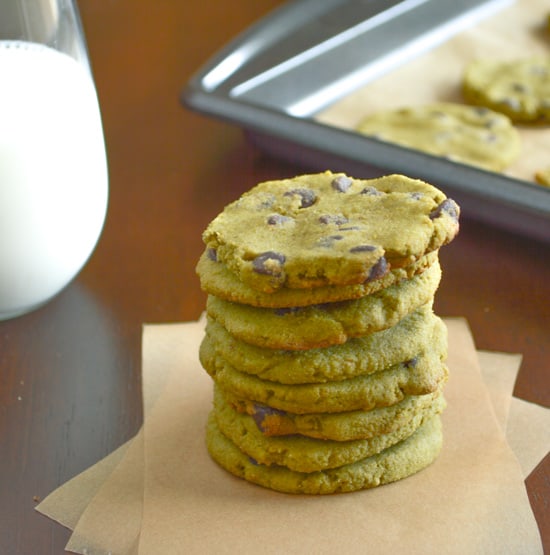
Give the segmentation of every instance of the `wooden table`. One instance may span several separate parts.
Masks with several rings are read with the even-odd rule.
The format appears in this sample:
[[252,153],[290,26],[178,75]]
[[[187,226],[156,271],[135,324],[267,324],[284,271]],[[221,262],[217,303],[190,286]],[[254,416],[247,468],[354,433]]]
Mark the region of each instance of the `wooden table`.
[[[282,2],[274,0],[226,2],[123,0],[111,1],[79,0],[102,110],[110,165],[110,207],[104,231],[94,255],[76,280],[48,305],[28,315],[0,324],[0,554],[61,554],[70,532],[33,511],[37,501],[130,438],[141,427],[140,384],[140,333],[143,322],[170,322],[196,319],[204,308],[205,296],[201,292],[193,268],[202,248],[201,231],[224,205],[261,180],[303,173],[303,169],[280,161],[254,149],[235,127],[194,114],[180,107],[178,96],[187,79],[223,44],[257,18]],[[441,253],[444,279],[437,296],[436,311],[443,316],[466,316],[479,348],[521,353],[524,357],[515,392],[517,397],[550,406],[550,246],[469,221],[466,213],[459,237]],[[527,488],[546,545],[550,550],[550,457],[546,458],[527,480]]]

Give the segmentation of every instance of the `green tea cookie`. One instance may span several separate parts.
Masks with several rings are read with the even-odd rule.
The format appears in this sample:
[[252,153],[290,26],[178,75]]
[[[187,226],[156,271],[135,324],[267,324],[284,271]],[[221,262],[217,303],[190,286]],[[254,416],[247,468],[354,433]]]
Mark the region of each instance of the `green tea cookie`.
[[229,205],[209,225],[202,235],[209,257],[221,262],[246,286],[269,294],[281,288],[311,288],[335,285],[360,284],[382,278],[392,268],[407,266],[452,240],[458,231],[459,207],[438,189],[424,182],[397,175],[370,180],[352,179],[345,174],[324,173],[298,176],[291,179],[261,183]]
[[533,58],[508,61],[494,60],[477,60],[469,64],[465,71],[463,89],[465,99],[472,103],[498,111],[508,116],[512,121],[525,124],[550,124],[550,58],[546,57]]
[[209,255],[210,251],[206,250],[201,256],[197,265],[197,272],[200,277],[201,288],[208,293],[228,301],[259,307],[274,308],[295,307],[354,299],[370,294],[421,273],[438,260],[438,251],[431,252],[405,267],[392,269],[380,278],[375,280],[368,280],[364,283],[344,286],[325,286],[308,289],[295,289],[281,288],[272,293],[266,293],[250,288],[239,280],[222,262],[212,259]]
[[381,140],[420,150],[431,154],[448,158],[455,161],[497,171],[502,170],[517,158],[520,152],[520,137],[510,120],[504,115],[485,109],[450,103],[436,103],[427,105],[388,110],[375,113],[364,118],[356,128],[359,132]]
[[225,301],[210,295],[207,300],[207,314],[226,328],[228,332],[244,342],[273,349],[303,350],[345,343],[351,338],[362,336],[394,326],[401,319],[432,300],[440,282],[442,272],[438,261],[423,273],[365,297],[353,300],[294,308],[272,309],[254,307]]
[[342,412],[356,410],[368,410],[378,407],[389,406],[401,401],[408,395],[420,395],[434,392],[440,388],[447,379],[448,371],[443,361],[446,357],[446,352],[429,351],[418,355],[412,359],[390,367],[382,371],[345,380],[324,383],[287,385],[260,379],[254,376],[240,372],[228,365],[211,373],[206,369],[219,387],[228,391],[240,399],[267,405],[273,408],[299,414],[325,412]]
[[436,459],[442,447],[442,438],[441,423],[438,416],[429,420],[407,439],[386,449],[380,453],[351,464],[332,469],[307,473],[293,471],[283,466],[269,466],[259,464],[237,448],[235,444],[222,434],[213,415],[209,420],[207,428],[207,448],[213,460],[226,470],[236,476],[261,486],[286,493],[323,494],[349,492],[374,487],[399,480],[411,475],[426,467]]
[[252,417],[235,411],[226,404],[217,399],[213,413],[221,432],[241,450],[261,465],[280,465],[299,472],[312,472],[342,466],[374,455],[412,435],[427,419],[423,414],[417,413],[402,426],[391,432],[360,440],[340,441],[316,439],[297,435],[282,437],[267,437],[259,431]]
[[242,372],[255,375],[261,379],[287,384],[316,383],[345,379],[382,370],[390,366],[413,358],[420,352],[433,348],[441,352],[445,349],[447,338],[447,331],[443,321],[432,312],[431,305],[425,305],[403,319],[391,328],[365,336],[351,339],[343,344],[329,347],[299,351],[263,348],[240,341],[226,331],[224,327],[211,319],[207,322],[205,335],[199,349],[199,357],[203,366],[209,368],[212,373],[228,364]]
[[550,187],[550,167],[548,168],[542,169],[536,172],[535,175],[535,180],[538,184]]
[[252,419],[259,433],[266,437],[298,435],[321,440],[332,440],[340,442],[370,438],[394,432],[406,425],[415,418],[427,418],[441,413],[446,408],[446,402],[441,389],[428,394],[407,396],[401,401],[393,405],[364,411],[360,410],[335,413],[294,414],[246,400],[242,400],[214,385],[214,404],[216,408],[222,410],[227,407]]
[[259,430],[266,436],[282,436],[296,434],[325,440],[346,441],[371,438],[377,435],[390,433],[405,425],[417,415],[430,416],[441,413],[447,405],[441,390],[422,395],[409,395],[394,405],[366,410],[360,410],[336,413],[324,413],[296,414],[246,400],[241,400],[230,393],[215,387],[215,396],[223,396],[224,401],[236,410],[250,415],[254,420]]

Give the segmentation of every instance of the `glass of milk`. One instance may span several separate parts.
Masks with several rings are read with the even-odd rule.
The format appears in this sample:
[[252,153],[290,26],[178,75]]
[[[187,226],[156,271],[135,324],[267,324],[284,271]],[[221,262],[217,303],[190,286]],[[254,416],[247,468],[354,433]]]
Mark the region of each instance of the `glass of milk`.
[[105,220],[108,197],[108,172],[100,112],[77,8],[72,0],[0,0],[0,321],[31,311],[54,297],[78,274],[95,248]]

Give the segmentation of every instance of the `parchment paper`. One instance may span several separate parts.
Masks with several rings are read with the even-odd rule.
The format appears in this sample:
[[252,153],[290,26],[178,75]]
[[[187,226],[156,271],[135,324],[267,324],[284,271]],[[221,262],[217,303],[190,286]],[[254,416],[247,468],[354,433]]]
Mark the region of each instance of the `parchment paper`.
[[76,476],[52,492],[36,507],[38,511],[68,528],[74,530],[83,514],[100,489],[121,461],[133,440],[130,440],[91,467]]
[[[539,55],[550,56],[550,32],[546,28],[546,19],[550,10],[548,0],[517,0],[513,5],[502,10],[465,31],[461,32],[443,44],[370,83],[335,103],[315,118],[326,124],[353,130],[364,116],[383,109],[420,105],[437,101],[465,103],[461,91],[463,71],[467,63],[476,59],[511,60]],[[519,159],[503,173],[528,181],[533,181],[535,171],[550,166],[550,127],[531,128],[526,126],[517,126],[521,136],[522,151]]]
[[[540,539],[526,498],[522,474],[497,425],[497,413],[502,426],[515,403],[538,408],[548,430],[548,410],[510,398],[520,360],[520,356],[480,352],[491,393],[499,408],[495,413],[478,369],[477,357],[467,326],[463,320],[448,320],[450,339],[449,361],[453,378],[446,389],[449,405],[445,417],[445,450],[438,462],[416,476],[377,490],[320,498],[277,494],[234,478],[210,461],[204,447],[204,421],[211,402],[211,382],[198,363],[196,351],[203,332],[203,323],[145,326],[143,342],[143,384],[145,423],[143,430],[119,450],[51,494],[37,509],[72,528],[66,513],[81,515],[67,549],[86,554],[184,553],[239,552],[329,552],[333,548],[347,553],[364,552],[365,541],[369,541],[369,553],[384,553],[391,548],[397,553],[516,553],[541,553]],[[537,443],[536,453],[541,453],[541,438],[529,437],[525,444]],[[74,512],[75,500],[87,503]],[[508,534],[516,539],[508,545]],[[518,435],[525,435],[518,425]],[[93,494],[94,477],[97,491]],[[527,421],[532,417],[528,408]]]
[[165,402],[156,405],[144,424],[145,452],[144,508],[139,553],[257,553],[364,553],[368,542],[368,553],[451,553],[464,554],[541,553],[540,536],[529,505],[520,468],[499,427],[481,376],[474,346],[464,320],[447,320],[451,339],[449,358],[451,377],[445,391],[449,406],[444,414],[445,446],[439,459],[425,471],[397,483],[367,491],[322,497],[285,495],[254,486],[229,475],[209,459],[204,444],[204,425],[211,402],[211,384],[198,365],[194,338],[179,338],[178,329],[147,328],[144,338],[144,352],[165,341],[172,343],[176,349],[162,349],[168,357],[145,359],[144,378],[149,374],[148,365],[174,367],[165,392]]

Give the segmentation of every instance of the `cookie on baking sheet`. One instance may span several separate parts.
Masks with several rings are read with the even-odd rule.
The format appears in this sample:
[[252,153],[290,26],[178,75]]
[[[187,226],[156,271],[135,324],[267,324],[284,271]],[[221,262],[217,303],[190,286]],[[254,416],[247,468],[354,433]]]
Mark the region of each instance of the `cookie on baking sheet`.
[[419,415],[426,417],[440,413],[446,408],[446,402],[441,389],[422,395],[409,395],[393,405],[366,410],[359,410],[335,413],[321,413],[297,414],[241,399],[216,386],[214,387],[216,403],[226,403],[235,410],[250,415],[264,436],[282,436],[295,434],[325,440],[346,441],[369,438],[382,434],[387,434],[395,431]]
[[426,105],[400,108],[377,112],[362,119],[356,129],[361,133],[385,141],[412,148],[460,162],[496,171],[504,169],[518,157],[520,152],[520,136],[507,117],[491,110],[452,103],[434,103]]
[[550,167],[539,170],[535,174],[535,180],[538,184],[550,187]]
[[438,251],[430,252],[413,263],[401,268],[393,268],[380,278],[362,283],[343,286],[324,286],[306,289],[297,289],[281,288],[272,293],[266,293],[252,289],[237,279],[236,275],[229,271],[223,263],[214,259],[210,256],[211,252],[207,249],[202,254],[197,265],[197,272],[200,277],[201,287],[205,292],[227,301],[260,307],[273,308],[296,307],[355,299],[370,294],[421,273],[438,260]]
[[416,413],[401,426],[389,432],[363,439],[344,441],[327,440],[295,435],[280,437],[266,437],[258,428],[252,417],[234,410],[226,403],[220,402],[224,399],[218,396],[214,406],[213,413],[220,431],[241,450],[261,465],[280,465],[299,472],[311,472],[333,468],[354,462],[372,456],[412,435],[432,414],[426,415],[421,412]]
[[400,320],[420,307],[432,301],[441,279],[441,269],[438,261],[420,274],[372,294],[353,300],[302,307],[274,309],[262,308],[228,302],[211,295],[207,299],[207,315],[224,326],[232,335],[245,342],[262,347],[274,349],[303,350],[341,344],[353,337],[358,337],[392,327]]
[[381,371],[344,380],[321,383],[287,385],[260,379],[252,375],[243,373],[228,365],[218,369],[205,368],[218,386],[244,401],[268,405],[273,408],[299,414],[326,412],[342,412],[356,410],[368,410],[378,407],[389,406],[401,401],[408,395],[420,395],[435,392],[447,381],[448,371],[444,362],[447,352],[430,351],[419,354],[414,358]]
[[370,180],[362,180],[328,172],[261,183],[227,206],[208,226],[202,235],[209,257],[222,263],[246,286],[269,294],[283,287],[305,289],[334,285],[360,284],[382,278],[392,268],[407,266],[452,240],[458,231],[459,207],[438,189],[424,182],[399,175],[387,176]]
[[433,313],[430,302],[404,318],[391,328],[358,338],[353,338],[341,345],[300,351],[291,351],[280,349],[266,349],[238,340],[214,320],[209,320],[206,326],[205,335],[199,349],[199,357],[204,367],[219,368],[227,364],[236,368],[242,372],[255,375],[265,380],[289,384],[310,383],[347,379],[362,374],[372,373],[411,358],[431,348],[443,350],[447,340],[447,329],[442,320]]
[[550,57],[535,57],[530,59],[502,60],[476,60],[470,63],[465,69],[463,85],[463,92],[465,99],[469,102],[498,111],[506,115],[514,122],[526,124],[550,124]]
[[330,469],[307,473],[293,471],[284,466],[273,465],[269,466],[260,464],[244,453],[218,429],[215,417],[211,415],[208,422],[206,438],[208,450],[213,460],[229,472],[252,483],[285,493],[324,494],[349,492],[378,486],[399,480],[415,473],[430,465],[437,458],[442,446],[441,422],[439,416],[434,417],[421,426],[409,437],[377,454],[353,463]]

